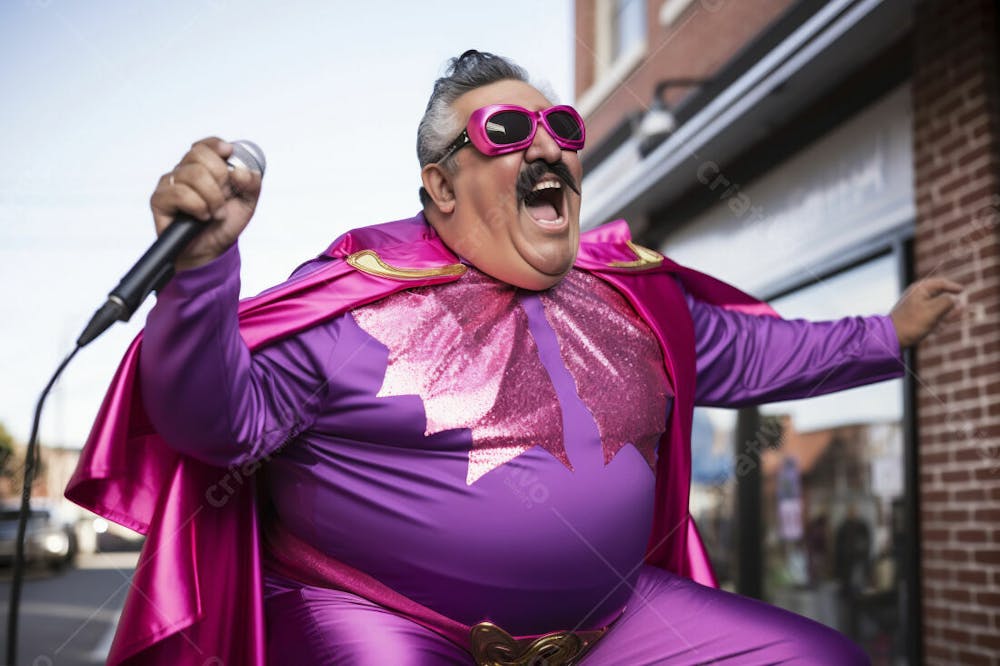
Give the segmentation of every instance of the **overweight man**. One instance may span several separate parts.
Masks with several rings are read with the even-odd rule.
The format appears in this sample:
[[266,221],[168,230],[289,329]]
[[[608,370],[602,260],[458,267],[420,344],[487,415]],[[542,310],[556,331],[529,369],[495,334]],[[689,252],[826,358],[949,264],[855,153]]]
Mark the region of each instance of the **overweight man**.
[[423,210],[413,218],[351,230],[282,284],[240,304],[238,237],[251,219],[262,181],[259,174],[226,168],[232,145],[215,138],[198,141],[158,185],[150,200],[158,232],[182,212],[203,220],[205,229],[186,250],[115,379],[68,495],[149,535],[109,663],[176,664],[533,664],[868,663],[860,649],[834,630],[767,604],[719,590],[688,508],[691,416],[694,405],[737,406],[816,395],[902,375],[901,348],[916,344],[952,312],[958,285],[939,278],[913,284],[890,314],[823,322],[787,321],[739,290],[632,243],[622,220],[581,235],[579,225],[585,124],[576,111],[546,98],[517,66],[498,56],[470,50],[436,82],[417,134]]

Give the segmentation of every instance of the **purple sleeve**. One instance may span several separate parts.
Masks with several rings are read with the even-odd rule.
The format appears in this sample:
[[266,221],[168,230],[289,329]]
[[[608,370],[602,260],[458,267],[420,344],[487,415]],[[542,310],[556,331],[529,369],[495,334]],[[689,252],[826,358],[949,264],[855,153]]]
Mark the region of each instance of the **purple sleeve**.
[[700,405],[730,407],[810,397],[902,376],[904,368],[900,348],[893,324],[888,316],[849,317],[831,321],[788,320],[735,312],[700,301],[688,294],[686,298],[692,315],[696,339],[697,379],[695,402]]
[[178,273],[158,295],[157,302],[147,319],[140,357],[140,382],[146,410],[158,432],[176,450],[213,465],[228,466],[268,456],[311,425],[317,408],[326,393],[322,359],[316,354],[333,349],[337,326],[320,326],[251,354],[239,334],[237,314],[240,259],[235,246],[206,266]]

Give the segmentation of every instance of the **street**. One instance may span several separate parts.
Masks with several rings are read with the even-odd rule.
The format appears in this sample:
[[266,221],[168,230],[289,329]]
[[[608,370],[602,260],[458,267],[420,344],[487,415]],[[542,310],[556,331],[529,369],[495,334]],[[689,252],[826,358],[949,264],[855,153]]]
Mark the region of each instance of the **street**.
[[[43,569],[31,569],[22,588],[18,648],[18,666],[83,666],[103,663],[110,646],[118,616],[124,602],[138,555],[135,551],[79,555],[76,566],[59,573],[53,573]],[[8,566],[0,571],[0,618],[5,635],[10,591],[11,570]]]

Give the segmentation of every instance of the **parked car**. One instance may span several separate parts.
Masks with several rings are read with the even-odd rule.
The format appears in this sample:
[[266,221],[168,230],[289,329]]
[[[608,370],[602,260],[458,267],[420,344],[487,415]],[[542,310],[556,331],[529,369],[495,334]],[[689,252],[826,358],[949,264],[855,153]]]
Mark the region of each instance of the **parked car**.
[[[72,525],[66,521],[53,508],[33,506],[30,511],[25,534],[25,558],[27,564],[41,564],[57,570],[73,563],[77,553],[77,539]],[[8,565],[14,561],[19,511],[18,507],[4,506],[0,511],[0,563]]]

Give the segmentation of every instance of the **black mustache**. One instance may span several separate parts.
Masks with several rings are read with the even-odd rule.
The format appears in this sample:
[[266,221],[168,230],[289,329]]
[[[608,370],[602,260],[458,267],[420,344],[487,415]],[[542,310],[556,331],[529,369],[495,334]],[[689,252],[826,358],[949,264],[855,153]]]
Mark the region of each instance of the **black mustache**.
[[563,161],[552,163],[539,159],[528,164],[519,175],[517,183],[517,193],[519,202],[524,200],[537,184],[548,174],[552,174],[561,180],[579,196],[580,191],[572,173]]

